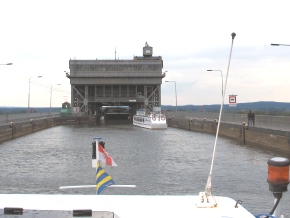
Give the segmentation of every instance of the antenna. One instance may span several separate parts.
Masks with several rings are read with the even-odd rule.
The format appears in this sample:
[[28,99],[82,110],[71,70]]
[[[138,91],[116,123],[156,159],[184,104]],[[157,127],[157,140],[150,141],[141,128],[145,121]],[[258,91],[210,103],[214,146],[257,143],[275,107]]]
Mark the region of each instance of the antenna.
[[213,165],[215,154],[216,147],[219,130],[221,118],[222,111],[224,103],[224,99],[225,95],[227,82],[229,70],[231,58],[233,45],[233,43],[234,39],[236,35],[234,32],[230,35],[232,36],[232,41],[231,45],[230,54],[229,58],[227,71],[225,85],[223,94],[222,98],[222,102],[221,104],[219,116],[218,123],[215,140],[213,153],[211,166],[210,171],[207,182],[205,189],[205,194],[208,196],[212,195],[211,194],[211,180]]

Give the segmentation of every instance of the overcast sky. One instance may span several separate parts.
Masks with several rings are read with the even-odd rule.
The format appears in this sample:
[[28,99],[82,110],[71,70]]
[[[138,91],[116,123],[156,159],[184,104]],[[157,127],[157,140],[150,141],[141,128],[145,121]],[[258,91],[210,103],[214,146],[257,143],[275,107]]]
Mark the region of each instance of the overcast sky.
[[[153,56],[162,56],[164,63],[163,72],[168,70],[162,84],[162,105],[175,105],[175,91],[174,83],[166,83],[165,80],[176,81],[178,105],[192,104],[197,105],[220,104],[222,100],[222,84],[225,80],[229,59],[232,32],[237,33],[234,42],[227,86],[225,95],[237,94],[237,103],[265,101],[290,102],[290,46],[271,46],[272,43],[290,44],[290,17],[288,1],[272,0],[188,0],[169,1],[153,0],[142,1],[134,0],[88,1],[60,0],[54,1],[34,0],[0,0],[0,64],[12,62],[10,66],[0,65],[1,82],[0,91],[0,106],[28,106],[29,79],[30,77],[30,107],[50,107],[50,94],[52,89],[52,107],[60,106],[64,100],[70,101],[70,83],[64,72],[69,70],[69,60],[73,58],[80,59],[114,59],[116,47],[117,58],[133,60],[133,56],[141,56],[146,42],[153,48]],[[219,71],[208,72],[207,69],[222,70],[224,80]],[[228,104],[228,96],[224,102]],[[35,78],[41,74],[42,78]]]

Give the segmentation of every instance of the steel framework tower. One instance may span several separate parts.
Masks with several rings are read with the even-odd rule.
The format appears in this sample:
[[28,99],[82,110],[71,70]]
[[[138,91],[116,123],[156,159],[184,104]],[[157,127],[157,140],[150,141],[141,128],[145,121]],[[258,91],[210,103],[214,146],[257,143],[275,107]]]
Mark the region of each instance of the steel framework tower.
[[70,79],[71,89],[71,104],[74,109],[86,114],[93,114],[99,110],[101,106],[117,105],[130,106],[133,112],[134,111],[140,108],[151,110],[155,107],[161,107],[161,88],[162,80],[165,76],[165,73],[162,73],[163,61],[161,56],[152,56],[153,52],[153,48],[149,46],[146,41],[145,47],[143,47],[143,56],[136,56],[131,60],[70,60],[69,63],[70,73],[65,74]]

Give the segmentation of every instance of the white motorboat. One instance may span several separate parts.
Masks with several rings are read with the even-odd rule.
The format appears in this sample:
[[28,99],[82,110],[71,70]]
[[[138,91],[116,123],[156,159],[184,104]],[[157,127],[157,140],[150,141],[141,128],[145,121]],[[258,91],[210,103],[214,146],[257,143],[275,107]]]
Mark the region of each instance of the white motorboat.
[[137,111],[137,112],[133,117],[133,125],[149,129],[167,129],[167,125],[166,118],[165,114],[157,113],[146,113],[146,111],[145,109],[141,109]]

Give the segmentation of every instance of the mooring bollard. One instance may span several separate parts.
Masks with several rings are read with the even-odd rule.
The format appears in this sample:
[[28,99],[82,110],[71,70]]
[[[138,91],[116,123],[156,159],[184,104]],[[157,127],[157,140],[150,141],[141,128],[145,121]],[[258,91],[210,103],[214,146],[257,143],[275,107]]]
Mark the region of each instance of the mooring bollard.
[[44,117],[44,120],[46,128],[47,128],[47,119],[48,118]]
[[190,117],[189,122],[189,132],[191,129],[192,117],[191,119]]
[[245,146],[245,132],[247,131],[245,131],[247,127],[247,125],[244,121],[243,124],[243,129],[242,127],[243,131],[243,134],[242,132],[243,138],[243,143]]
[[10,125],[12,138],[13,140],[15,133],[15,126],[13,122],[10,122]]

